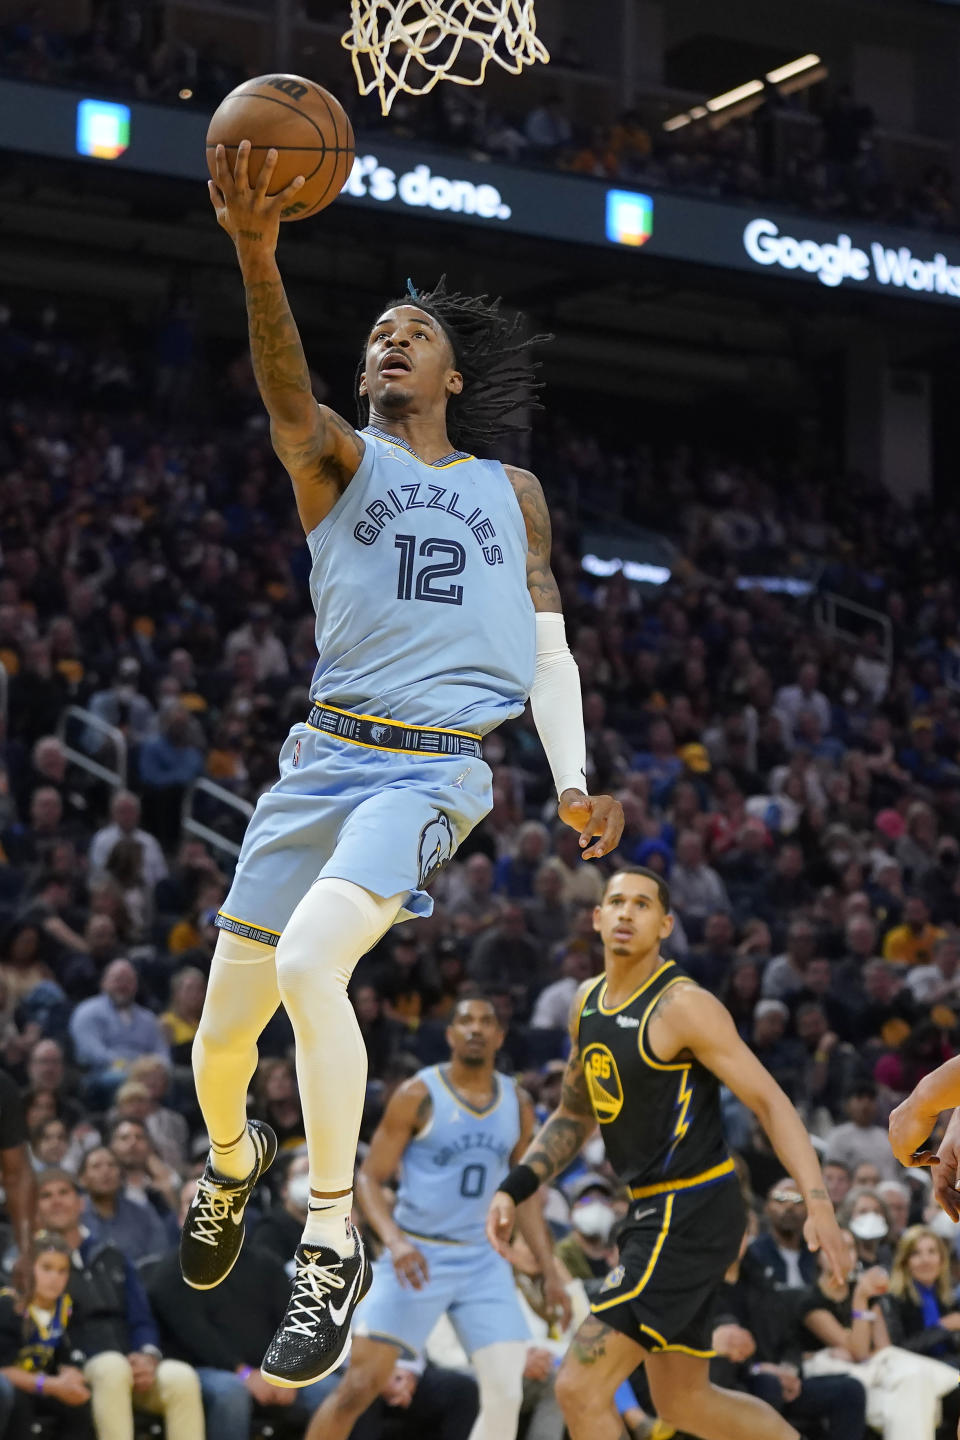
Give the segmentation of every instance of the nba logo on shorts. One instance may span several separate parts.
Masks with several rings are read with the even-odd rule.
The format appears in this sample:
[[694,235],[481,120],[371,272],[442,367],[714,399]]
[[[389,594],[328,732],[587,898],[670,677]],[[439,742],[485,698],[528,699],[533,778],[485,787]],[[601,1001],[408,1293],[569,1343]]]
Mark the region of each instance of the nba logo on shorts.
[[602,1292],[617,1288],[623,1281],[625,1274],[625,1270],[624,1265],[620,1264],[608,1273],[600,1288]]
[[606,217],[606,233],[609,240],[618,244],[639,247],[649,240],[653,231],[653,199],[645,194],[620,190],[609,190],[607,194]]
[[299,766],[301,750],[301,740],[298,738],[296,742],[292,758],[292,765],[295,767]]

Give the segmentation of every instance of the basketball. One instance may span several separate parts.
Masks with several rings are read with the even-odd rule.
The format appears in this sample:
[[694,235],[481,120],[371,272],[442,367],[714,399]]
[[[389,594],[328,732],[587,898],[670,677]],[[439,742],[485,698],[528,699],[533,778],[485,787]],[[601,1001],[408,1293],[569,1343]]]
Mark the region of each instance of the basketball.
[[249,181],[255,184],[268,149],[273,148],[279,152],[270,193],[279,193],[299,174],[305,176],[305,183],[281,215],[281,221],[299,220],[320,212],[338,196],[351,172],[355,150],[353,127],[338,99],[313,81],[296,75],[274,74],[248,79],[228,94],[212,116],[206,138],[206,159],[211,176],[216,181],[216,145],[225,145],[228,168],[232,174],[240,140],[250,140]]

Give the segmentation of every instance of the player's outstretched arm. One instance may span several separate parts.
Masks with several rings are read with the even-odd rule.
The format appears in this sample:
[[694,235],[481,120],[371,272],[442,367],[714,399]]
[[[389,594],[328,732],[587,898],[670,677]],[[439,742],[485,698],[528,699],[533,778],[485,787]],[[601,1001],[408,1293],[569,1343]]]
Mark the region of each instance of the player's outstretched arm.
[[575,995],[570,1014],[571,1049],[563,1079],[560,1103],[530,1142],[519,1163],[513,1167],[493,1198],[487,1220],[487,1236],[494,1248],[505,1254],[514,1227],[517,1207],[570,1164],[597,1126],[579,1054],[578,1037],[579,1016],[584,994],[595,983],[592,979],[580,987]]
[[267,194],[278,152],[269,150],[255,185],[248,181],[249,142],[241,141],[232,175],[222,146],[216,147],[217,180],[208,186],[218,221],[234,242],[245,287],[250,348],[258,388],[270,417],[271,438],[276,453],[290,475],[303,528],[308,535],[330,510],[357,469],[363,454],[363,441],[341,417],[315,400],[304,350],[286,296],[275,256],[281,212],[303,182],[299,176],[274,197]]
[[797,1182],[804,1196],[809,1214],[803,1231],[810,1250],[824,1249],[837,1279],[844,1280],[848,1267],[847,1253],[822,1176],[821,1168],[804,1123],[780,1086],[741,1039],[726,1007],[707,991],[694,984],[678,984],[664,990],[650,1020],[657,1025],[654,1049],[663,1058],[689,1053],[719,1078],[758,1118],[786,1172]]
[[400,1282],[419,1290],[429,1277],[426,1258],[396,1225],[383,1188],[395,1174],[406,1146],[430,1119],[432,1100],[425,1084],[415,1077],[401,1085],[391,1098],[370,1143],[370,1147],[357,1175],[356,1198],[362,1212],[389,1252]]
[[537,660],[531,703],[534,720],[549,762],[559,798],[558,811],[561,820],[580,832],[580,843],[585,860],[601,857],[617,847],[625,821],[621,805],[609,795],[590,796],[586,792],[586,752],[579,673],[566,641],[560,593],[551,568],[552,529],[548,509],[539,480],[530,471],[506,465],[506,472],[514,489],[523,516],[527,538],[527,583],[536,616]]

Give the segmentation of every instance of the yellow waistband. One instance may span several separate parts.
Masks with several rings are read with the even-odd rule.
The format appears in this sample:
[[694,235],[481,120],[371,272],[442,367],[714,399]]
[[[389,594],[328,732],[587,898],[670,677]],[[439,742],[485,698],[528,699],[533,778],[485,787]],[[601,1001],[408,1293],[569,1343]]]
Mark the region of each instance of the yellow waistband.
[[629,1193],[632,1199],[643,1199],[651,1196],[689,1189],[710,1183],[734,1172],[734,1164],[731,1157],[727,1160],[708,1170],[688,1178],[639,1187],[630,1187]]
[[392,719],[355,712],[351,712],[322,701],[311,702],[319,708],[360,720],[408,730],[419,730],[431,733],[448,734],[479,741],[483,738],[474,732],[468,732],[463,730],[427,725],[417,725]]

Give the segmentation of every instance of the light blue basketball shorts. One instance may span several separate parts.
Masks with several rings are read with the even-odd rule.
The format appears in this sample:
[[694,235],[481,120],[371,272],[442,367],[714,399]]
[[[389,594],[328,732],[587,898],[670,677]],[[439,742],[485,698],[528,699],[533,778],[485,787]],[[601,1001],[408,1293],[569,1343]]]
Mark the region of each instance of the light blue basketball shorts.
[[446,1311],[468,1356],[498,1341],[527,1341],[531,1334],[521,1309],[510,1265],[487,1244],[455,1244],[410,1237],[427,1259],[429,1279],[420,1291],[400,1285],[389,1254],[374,1263],[372,1288],[362,1307],[357,1310],[353,1328],[353,1335],[396,1345],[404,1358],[414,1359],[421,1353],[437,1320]]
[[280,753],[278,782],[259,799],[245,834],[233,882],[215,923],[222,929],[274,946],[299,902],[319,877],[333,877],[353,882],[382,897],[404,894],[400,918],[431,915],[434,904],[424,887],[492,806],[492,776],[486,762],[471,756],[442,756],[397,753],[345,741],[301,722],[294,725]]

